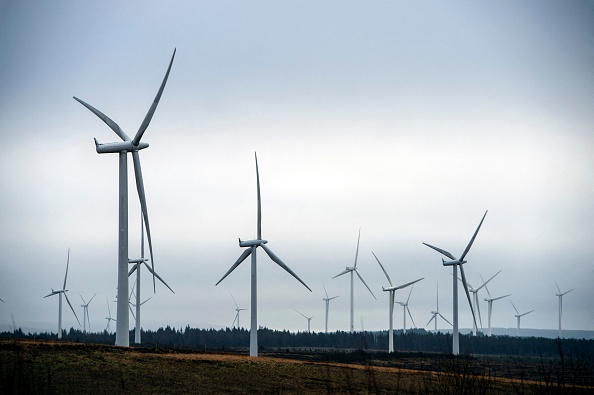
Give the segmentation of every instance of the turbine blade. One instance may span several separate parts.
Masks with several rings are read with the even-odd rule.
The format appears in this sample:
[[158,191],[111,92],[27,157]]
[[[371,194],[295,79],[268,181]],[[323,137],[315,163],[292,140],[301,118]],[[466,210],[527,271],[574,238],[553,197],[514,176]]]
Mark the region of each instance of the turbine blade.
[[436,315],[435,314],[431,316],[433,317],[428,321],[428,323],[426,325],[426,327],[435,319]]
[[226,273],[215,285],[215,286],[219,284],[225,278],[241,263],[251,254],[252,249],[250,248],[249,248],[243,251],[243,252],[238,259]]
[[517,314],[519,315],[519,312],[511,300],[510,301],[510,302],[512,305]]
[[151,297],[150,297],[144,301],[141,303],[140,302],[140,306],[141,306],[153,298]]
[[308,319],[309,319],[309,318],[294,308],[292,309],[294,310],[305,318]]
[[[502,271],[500,269],[499,271],[485,282],[483,282],[483,284],[476,289],[477,291],[484,287],[494,278]],[[482,275],[481,278],[482,280]]]
[[450,253],[449,252],[439,248],[423,242],[422,244],[423,244],[439,252],[449,258],[453,260],[456,260],[456,258]]
[[81,296],[79,292],[79,295],[82,301],[84,302],[82,303],[86,305],[86,303],[83,297],[82,298],[82,294]]
[[135,176],[137,189],[141,205],[142,212],[144,220],[146,227],[147,238],[148,240],[150,257],[153,275],[153,284],[154,292],[156,292],[156,285],[154,271],[154,262],[152,246],[152,242],[147,208],[141,167],[139,155],[138,151],[133,151],[132,153],[134,164]]
[[261,245],[261,246],[271,259],[285,270],[306,287],[311,292],[313,291],[284,263],[264,244]]
[[124,141],[130,141],[130,139],[121,129],[116,123],[100,111],[85,102],[81,100],[76,97],[72,97],[77,101],[87,108],[97,116],[105,123]]
[[147,114],[133,140],[133,144],[136,146],[138,145],[141,139],[151,120],[159,102],[168,78],[176,52],[175,48],[171,60],[164,78],[157,94]]
[[64,293],[64,297],[65,295],[66,300],[69,305],[79,324],[79,326],[81,326],[80,322],[71,303],[68,297],[65,291]]
[[414,285],[412,285],[410,289],[408,298],[407,299],[406,304],[407,306],[410,299]]
[[328,301],[331,300],[338,298],[340,296],[336,296],[334,297],[328,298]]
[[479,321],[481,326],[481,330],[483,328],[481,315],[480,310],[480,303],[478,299],[478,296],[477,298],[477,312],[479,317]]
[[464,288],[471,310],[473,318],[474,324],[476,326],[477,326],[476,319],[469,292],[463,267],[463,265],[459,265],[460,269]]
[[511,294],[509,294],[495,298],[492,299],[492,301],[498,300],[506,297],[511,296]]
[[467,246],[460,259],[462,261],[469,251],[483,222],[488,210],[487,210],[484,215],[469,243]]
[[369,287],[365,282],[362,277],[356,269],[354,271],[360,279],[362,282],[367,288],[374,298],[374,299],[378,300],[377,299]]
[[563,296],[574,290],[575,289],[569,289],[571,290],[567,291],[566,292],[561,294],[561,296]]
[[255,153],[256,172],[257,178],[257,239],[261,241],[261,201],[260,188],[259,173],[257,159],[257,154]]
[[361,228],[359,228],[358,239],[356,253],[355,261],[354,265],[355,269],[357,265],[358,255],[360,239],[360,234]]
[[69,265],[69,254],[70,248],[68,248],[67,265],[63,287],[62,289],[65,290],[66,288],[66,284],[68,271]]
[[239,312],[237,312],[231,327],[232,328],[234,327],[235,323],[236,322],[238,318]]
[[175,294],[175,293],[171,287],[155,272],[152,269],[146,262],[147,261],[143,261],[148,270],[168,288],[171,292]]
[[329,297],[327,291],[323,282],[323,286],[326,296],[327,300]]
[[345,269],[344,271],[333,277],[331,278],[333,279],[349,272],[351,271],[349,269]]
[[449,321],[440,313],[438,313],[440,317],[446,321],[446,322],[452,326],[454,325]]
[[233,301],[234,301],[234,305],[235,304],[237,309],[239,309],[239,308],[232,294],[233,293],[230,293]]
[[559,287],[557,282],[555,280],[555,283],[559,293],[561,293],[560,287]]
[[106,301],[108,309],[109,316],[111,319],[111,316],[109,304],[107,297],[106,296]]
[[481,279],[483,282],[486,290],[489,296],[489,298],[493,298],[492,297],[488,289],[487,285],[484,280],[482,276],[483,275],[480,275]]
[[372,253],[379,264],[384,273],[387,278],[389,282],[390,286],[394,286],[393,285],[389,276],[387,272],[377,257],[373,251],[372,252]]
[[413,324],[413,327],[416,327],[416,323],[415,325],[414,320],[411,313],[409,308],[407,304],[406,308],[407,312],[408,312],[409,316],[410,317]]
[[90,304],[96,295],[96,292],[87,304],[87,306]]
[[130,305],[129,303],[129,308],[130,312],[132,315],[135,320],[135,315],[134,314],[131,306]]
[[136,271],[138,266],[139,266],[138,264],[134,264],[133,266],[128,273],[128,277]]

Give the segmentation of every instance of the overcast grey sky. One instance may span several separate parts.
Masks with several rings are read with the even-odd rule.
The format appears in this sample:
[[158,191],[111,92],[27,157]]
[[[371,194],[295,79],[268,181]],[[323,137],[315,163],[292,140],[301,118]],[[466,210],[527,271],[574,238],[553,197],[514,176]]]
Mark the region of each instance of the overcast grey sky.
[[[502,269],[490,286],[493,297],[509,293],[520,311],[536,310],[522,319],[522,327],[553,329],[557,326],[556,280],[563,290],[576,289],[564,298],[564,329],[594,329],[594,232],[594,3],[587,1],[370,1],[299,1],[180,1],[150,4],[144,2],[0,1],[0,186],[0,299],[0,325],[9,323],[12,311],[19,326],[57,331],[57,299],[43,297],[63,282],[67,250],[70,246],[69,296],[81,318],[79,291],[86,299],[99,293],[89,308],[92,330],[105,328],[106,297],[113,301],[117,288],[117,155],[97,155],[92,138],[108,143],[119,139],[103,122],[71,98],[75,95],[103,111],[131,135],[138,129],[157,91],[174,48],[178,51],[162,99],[144,138],[151,147],[141,152],[157,272],[176,290],[175,296],[160,284],[153,299],[144,305],[143,327],[231,325],[235,314],[231,291],[241,307],[249,307],[249,263],[244,263],[218,286],[214,286],[241,253],[236,238],[249,239],[256,235],[255,150],[259,158],[263,211],[263,236],[271,249],[313,289],[312,294],[259,251],[259,324],[275,329],[306,330],[307,321],[291,308],[313,316],[312,330],[323,330],[323,281],[330,294],[341,296],[331,302],[330,330],[349,330],[349,277],[330,278],[353,264],[358,230],[361,226],[360,272],[379,300],[375,301],[357,280],[355,284],[355,326],[373,330],[387,328],[387,282],[371,251],[381,259],[395,284],[425,277],[414,289],[409,305],[417,326],[425,326],[435,305],[435,286],[439,281],[441,313],[452,317],[451,277],[439,254],[420,244],[425,242],[461,254],[486,209],[490,210],[464,267],[472,285]],[[130,258],[139,256],[139,208],[130,160]],[[515,327],[514,308],[505,300],[494,303],[493,326]],[[470,309],[460,294],[460,327],[471,327]],[[64,326],[77,325],[70,311],[64,311]],[[149,276],[144,273],[144,296],[151,296]],[[402,327],[401,309],[396,305],[395,327]],[[249,312],[242,312],[242,326],[247,325]],[[408,292],[400,290],[395,299],[404,300]],[[480,306],[486,326],[486,304]]]

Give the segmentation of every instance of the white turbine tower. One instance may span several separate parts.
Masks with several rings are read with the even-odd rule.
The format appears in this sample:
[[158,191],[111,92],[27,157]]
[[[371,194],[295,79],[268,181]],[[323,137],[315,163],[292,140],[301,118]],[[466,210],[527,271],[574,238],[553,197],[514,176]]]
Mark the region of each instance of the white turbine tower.
[[[147,232],[152,268],[154,272],[154,263],[151,236],[142,174],[139,155],[139,151],[148,147],[148,143],[140,141],[153,116],[162,94],[169,75],[175,54],[174,50],[168,69],[156,96],[136,135],[132,139],[112,120],[94,107],[75,97],[73,98],[86,107],[108,125],[123,141],[121,142],[101,144],[95,139],[96,150],[98,154],[107,153],[119,153],[119,214],[118,237],[118,296],[115,346],[129,346],[129,320],[127,304],[128,282],[128,199],[127,154],[131,151],[133,159],[137,189]],[[155,280],[153,276],[153,287],[155,292]]]
[[360,237],[360,228],[359,233],[356,252],[355,261],[353,267],[347,267],[344,271],[333,277],[333,279],[337,277],[341,276],[347,273],[350,273],[350,309],[350,332],[353,333],[354,331],[354,277],[353,273],[356,273],[359,278],[369,291],[375,299],[377,299],[369,287],[365,282],[362,277],[359,273],[357,269],[357,263],[359,247]]
[[79,294],[80,297],[83,302],[84,303],[80,306],[83,307],[83,332],[86,332],[86,324],[88,321],[89,327],[89,331],[90,329],[90,323],[88,311],[88,307],[91,302],[96,295],[96,292],[87,304],[83,297]]
[[108,310],[108,317],[104,318],[107,320],[107,324],[106,329],[109,334],[110,332],[110,322],[112,321],[116,321],[117,323],[117,320],[111,317],[110,309],[109,307],[109,303],[107,299],[106,297],[106,299]]
[[398,286],[394,286],[387,272],[373,251],[372,253],[379,264],[387,279],[391,287],[386,288],[382,286],[383,292],[389,292],[389,330],[388,334],[389,344],[389,352],[394,352],[393,326],[394,299],[396,290],[405,288],[412,285],[417,282],[422,280],[423,278],[418,279],[414,281]]
[[512,295],[510,294],[494,298],[492,298],[488,288],[485,284],[485,288],[489,296],[489,298],[485,298],[484,300],[488,302],[488,336],[491,336],[491,325],[492,307],[493,301],[495,301]]
[[458,315],[458,310],[457,273],[458,266],[460,267],[461,275],[464,288],[472,313],[474,323],[476,326],[476,321],[469,292],[463,267],[463,264],[467,262],[464,259],[471,247],[478,233],[488,211],[486,211],[469,243],[459,259],[456,258],[449,252],[425,243],[425,245],[437,251],[451,259],[451,261],[445,261],[442,257],[442,264],[445,266],[453,266],[453,336],[452,334],[453,346],[452,352],[455,356],[459,354],[459,338]]
[[520,334],[520,321],[521,317],[526,315],[534,311],[535,310],[532,310],[522,314],[520,314],[515,306],[511,300],[510,301],[513,307],[517,314],[515,316],[517,319],[517,335],[519,338]]
[[256,153],[255,153],[257,185],[257,239],[244,241],[239,238],[239,246],[247,248],[227,272],[215,285],[217,285],[222,281],[240,264],[251,254],[251,314],[250,337],[250,356],[254,357],[258,357],[257,320],[257,280],[256,251],[258,247],[262,247],[269,257],[278,265],[290,274],[311,292],[310,288],[284,263],[266,246],[267,240],[262,239],[261,234],[261,210],[260,187],[258,166]]
[[329,309],[329,305],[330,301],[334,299],[339,297],[340,296],[329,297],[327,291],[325,287],[325,285],[323,285],[326,296],[327,297],[322,299],[325,301],[325,333],[328,333],[328,323]]
[[136,299],[136,303],[131,305],[135,306],[136,314],[132,313],[135,320],[135,337],[134,341],[137,345],[141,343],[141,320],[140,307],[150,299],[150,298],[141,303],[140,280],[140,274],[143,263],[153,277],[158,278],[172,293],[176,293],[172,289],[147,263],[148,259],[145,259],[144,246],[144,219],[141,214],[141,259],[128,259],[129,264],[133,264],[133,266],[128,273],[128,277],[136,271],[136,278],[135,282],[136,286],[136,291],[135,295]]
[[406,313],[408,312],[409,315],[411,319],[413,326],[416,327],[416,325],[413,318],[409,308],[408,306],[411,294],[414,287],[414,284],[409,291],[409,295],[406,302],[395,302],[397,303],[403,307],[403,334],[406,334]]
[[236,321],[237,323],[237,328],[240,329],[240,320],[239,322],[240,311],[244,311],[248,309],[243,308],[239,308],[239,307],[234,298],[232,294],[231,295],[231,296],[233,300],[236,307],[235,309],[236,313],[233,323],[231,328],[233,328],[235,324]]
[[66,293],[67,292],[66,285],[69,263],[69,248],[68,250],[67,265],[64,279],[63,288],[59,290],[54,290],[52,287],[52,292],[44,297],[45,298],[58,294],[59,296],[59,304],[58,327],[58,339],[62,339],[62,294],[65,298],[75,316],[80,326],[80,322],[74,310],[72,305],[69,300]]
[[311,333],[310,326],[311,320],[314,316],[309,317],[305,316],[305,315],[294,308],[292,309],[294,310],[308,320],[308,333]]
[[559,332],[558,337],[561,338],[562,336],[562,328],[561,324],[562,314],[562,297],[568,293],[574,290],[575,289],[571,289],[565,292],[561,292],[561,291],[557,283],[555,282],[556,285],[559,293],[555,294],[559,299]]
[[[467,283],[469,290],[473,295],[472,297],[473,305],[473,310],[477,312],[479,317],[479,321],[482,329],[482,320],[480,312],[480,307],[478,295],[478,292],[484,287],[496,276],[501,272],[501,270],[494,275],[485,282],[481,275],[481,280],[483,280],[483,284],[475,289],[470,283]],[[473,336],[477,336],[477,332],[478,330],[477,325],[475,320],[473,326]],[[459,278],[460,282],[462,280]]]
[[437,316],[439,316],[443,319],[449,324],[452,325],[452,323],[447,320],[439,311],[439,300],[438,283],[437,286],[437,292],[436,309],[435,311],[431,311],[432,315],[432,317],[428,322],[426,325],[427,327],[431,322],[431,321],[435,320],[435,333],[437,333],[438,329],[438,323]]

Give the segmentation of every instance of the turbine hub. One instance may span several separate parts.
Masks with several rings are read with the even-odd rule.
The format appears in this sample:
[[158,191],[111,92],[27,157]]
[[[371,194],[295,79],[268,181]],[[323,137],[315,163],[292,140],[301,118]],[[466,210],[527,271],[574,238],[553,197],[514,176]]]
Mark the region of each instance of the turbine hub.
[[248,240],[244,241],[240,239],[239,240],[239,246],[242,247],[246,247],[259,246],[267,243],[269,241],[265,240]]

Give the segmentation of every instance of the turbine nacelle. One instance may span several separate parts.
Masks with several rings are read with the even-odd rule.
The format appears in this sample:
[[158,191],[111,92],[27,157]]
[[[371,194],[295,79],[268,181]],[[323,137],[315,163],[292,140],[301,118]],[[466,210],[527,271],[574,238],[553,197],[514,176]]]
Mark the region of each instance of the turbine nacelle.
[[450,266],[457,265],[461,265],[467,262],[468,261],[463,260],[459,260],[445,261],[442,257],[442,262],[443,266]]
[[126,141],[110,143],[99,143],[95,138],[96,152],[100,154],[105,153],[110,153],[131,152],[138,151],[149,147],[149,144],[145,142],[139,142],[136,146],[133,141]]
[[150,260],[146,258],[141,258],[139,259],[129,259],[129,264],[136,264],[146,262]]
[[269,241],[265,240],[250,240],[242,241],[239,237],[239,246],[242,247],[246,247],[259,246],[267,243]]

